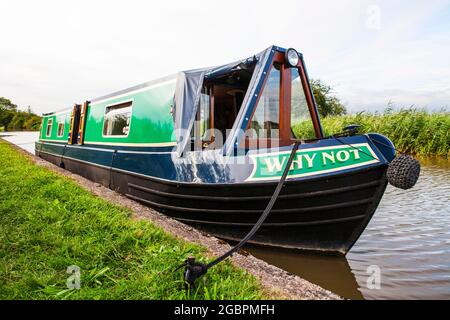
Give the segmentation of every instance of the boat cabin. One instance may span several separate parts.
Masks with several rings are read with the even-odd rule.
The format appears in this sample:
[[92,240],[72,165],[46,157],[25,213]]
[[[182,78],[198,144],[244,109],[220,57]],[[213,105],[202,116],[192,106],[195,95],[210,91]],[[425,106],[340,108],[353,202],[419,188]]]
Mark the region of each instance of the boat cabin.
[[[283,146],[292,144],[294,139],[310,139],[322,136],[316,110],[303,63],[299,60],[296,66],[292,67],[288,64],[284,53],[276,51],[269,66],[268,70],[263,72],[264,78],[260,92],[251,109],[243,112],[245,116],[243,129],[246,137],[240,141],[240,146],[247,148],[264,148],[276,146]],[[208,78],[203,84],[199,110],[196,116],[197,123],[192,135],[194,141],[201,144],[203,148],[215,142],[218,135],[220,142],[225,141],[237,119],[245,98],[249,91],[250,81],[254,73],[254,60],[242,64],[227,73]]]
[[322,137],[322,132],[319,119],[302,56],[293,49],[287,50],[273,46],[256,55],[224,66],[186,71],[179,74],[150,82],[76,105],[71,109],[45,115],[39,140],[51,142],[65,142],[70,145],[104,145],[122,147],[173,147],[180,157],[186,150],[223,149],[226,155],[239,147],[246,150],[271,148],[290,145],[294,139],[309,139]]

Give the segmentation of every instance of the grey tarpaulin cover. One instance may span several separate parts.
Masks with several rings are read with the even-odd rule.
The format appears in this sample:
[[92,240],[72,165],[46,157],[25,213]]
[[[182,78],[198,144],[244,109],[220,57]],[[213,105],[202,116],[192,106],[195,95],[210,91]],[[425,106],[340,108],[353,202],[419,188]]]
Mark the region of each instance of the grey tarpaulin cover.
[[247,98],[254,89],[255,85],[261,76],[261,71],[265,64],[270,51],[273,47],[271,46],[265,50],[249,58],[241,60],[225,65],[214,67],[199,69],[185,71],[178,73],[175,97],[175,125],[177,144],[177,153],[179,157],[182,154],[190,140],[190,133],[194,122],[200,99],[201,90],[205,79],[212,78],[225,74],[238,67],[239,65],[256,59],[256,63],[252,78],[243,103],[244,105],[248,100]]

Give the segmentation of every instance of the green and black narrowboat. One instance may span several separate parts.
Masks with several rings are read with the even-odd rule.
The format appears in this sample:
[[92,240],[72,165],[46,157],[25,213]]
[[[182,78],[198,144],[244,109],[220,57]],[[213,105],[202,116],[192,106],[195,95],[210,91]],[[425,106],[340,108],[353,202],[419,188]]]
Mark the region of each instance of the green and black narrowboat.
[[[295,141],[301,141],[280,194],[268,218],[250,241],[255,244],[274,247],[347,253],[367,226],[378,205],[387,185],[387,172],[396,156],[393,144],[381,134],[357,134],[354,126],[336,136],[324,136],[302,55],[295,50],[272,46],[254,56],[222,66],[186,71],[87,101],[70,109],[44,115],[39,140],[36,144],[36,155],[121,193],[178,220],[221,238],[233,241],[240,240],[255,224],[271,197],[284,169]],[[411,172],[418,172],[415,166],[406,169],[413,184],[418,177],[411,177]],[[392,169],[398,179],[407,179]]]

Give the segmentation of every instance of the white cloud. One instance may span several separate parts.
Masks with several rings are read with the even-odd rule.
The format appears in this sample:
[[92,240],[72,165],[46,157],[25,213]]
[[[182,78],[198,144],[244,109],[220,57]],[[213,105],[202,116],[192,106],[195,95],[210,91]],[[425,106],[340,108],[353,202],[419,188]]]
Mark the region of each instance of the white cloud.
[[317,74],[326,81],[333,84],[338,94],[348,105],[350,110],[371,109],[382,109],[391,100],[402,106],[414,105],[425,106],[436,109],[450,104],[450,85],[448,80],[450,76],[450,60],[446,57],[450,56],[450,30],[441,30],[442,32],[434,33],[427,29],[435,14],[449,6],[445,1],[435,1],[431,2],[409,2],[407,6],[399,6],[398,1],[393,4],[384,2],[380,5],[382,22],[380,30],[364,30],[360,38],[356,38],[350,44],[348,52],[336,56],[336,63],[322,65]]
[[[449,30],[436,28],[440,32],[426,32],[424,27],[436,13],[447,9],[444,1],[408,2],[407,6],[385,1],[284,1],[280,3],[272,1],[176,1],[168,0],[161,2],[127,1],[29,1],[17,0],[0,2],[0,36],[0,95],[10,98],[21,106],[31,105],[37,112],[45,112],[70,106],[75,103],[181,70],[224,63],[253,54],[272,44],[297,48],[304,53],[311,77],[320,78],[335,86],[337,95],[343,98],[351,110],[363,107],[372,107],[391,99],[406,104],[435,105],[445,103],[449,97],[450,55]],[[379,5],[381,15],[380,30],[366,29],[368,5]]]

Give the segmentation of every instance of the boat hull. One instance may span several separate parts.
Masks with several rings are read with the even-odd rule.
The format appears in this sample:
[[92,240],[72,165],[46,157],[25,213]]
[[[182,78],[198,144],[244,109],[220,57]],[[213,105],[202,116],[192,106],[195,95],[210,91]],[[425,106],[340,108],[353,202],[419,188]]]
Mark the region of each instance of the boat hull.
[[[325,178],[287,182],[266,221],[249,242],[254,244],[274,247],[339,253],[346,254],[362,233],[375,212],[386,187],[385,168],[381,166]],[[276,187],[276,183],[260,183],[233,185],[201,185],[194,187],[181,184],[173,184],[115,172],[113,180],[125,182],[117,190],[132,199],[154,208],[182,222],[220,238],[235,241],[239,241],[249,232],[262,213]]]
[[[303,180],[290,179],[285,184],[271,212],[263,225],[249,242],[257,245],[343,254],[348,252],[367,226],[377,207],[387,185],[385,174],[388,165],[380,163],[379,165],[361,168],[347,172],[339,172],[332,175],[313,177]],[[64,168],[100,183],[182,222],[192,226],[207,233],[226,240],[238,241],[244,237],[261,215],[276,187],[277,181],[234,183],[193,183],[175,182],[99,165],[76,159],[64,158]],[[58,165],[61,163],[61,158],[42,151],[41,157]]]

